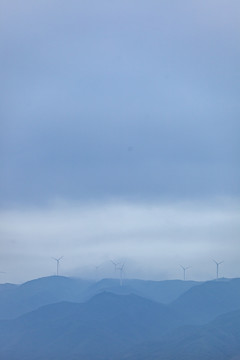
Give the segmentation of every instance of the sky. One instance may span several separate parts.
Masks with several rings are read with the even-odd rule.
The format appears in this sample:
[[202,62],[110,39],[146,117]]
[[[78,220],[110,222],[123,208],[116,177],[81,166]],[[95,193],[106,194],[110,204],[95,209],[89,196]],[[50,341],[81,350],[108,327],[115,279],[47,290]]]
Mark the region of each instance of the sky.
[[215,278],[216,269],[212,259],[225,262],[220,266],[220,276],[240,277],[240,241],[239,197],[240,189],[239,145],[240,85],[240,5],[238,0],[179,1],[107,0],[44,0],[40,1],[22,0],[2,0],[0,6],[1,79],[0,84],[0,236],[0,282],[22,282],[33,278],[55,274],[56,269],[53,257],[64,256],[60,265],[61,275],[97,278],[118,276],[114,271],[111,260],[125,262],[125,277],[161,280],[183,277],[180,265],[191,266],[186,275],[191,279],[201,280]]

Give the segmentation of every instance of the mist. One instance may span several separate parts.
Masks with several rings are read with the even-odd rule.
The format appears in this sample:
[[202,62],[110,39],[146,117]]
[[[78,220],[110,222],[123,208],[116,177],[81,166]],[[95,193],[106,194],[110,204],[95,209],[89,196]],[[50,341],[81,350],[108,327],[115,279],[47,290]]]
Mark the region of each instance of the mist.
[[51,257],[65,256],[60,265],[61,274],[95,279],[97,266],[99,278],[115,277],[114,270],[110,260],[114,260],[125,262],[125,278],[165,279],[182,278],[182,271],[179,264],[192,267],[188,272],[188,279],[205,280],[215,278],[215,265],[212,260],[225,261],[221,268],[221,276],[230,277],[239,277],[238,257],[239,251],[239,203],[226,198],[221,198],[211,202],[165,202],[160,203],[148,202],[143,203],[117,202],[94,203],[86,205],[81,205],[59,200],[47,208],[29,208],[5,211],[1,211],[1,263],[2,269],[6,271],[4,278],[10,282],[21,282],[37,277],[55,274],[55,263]]

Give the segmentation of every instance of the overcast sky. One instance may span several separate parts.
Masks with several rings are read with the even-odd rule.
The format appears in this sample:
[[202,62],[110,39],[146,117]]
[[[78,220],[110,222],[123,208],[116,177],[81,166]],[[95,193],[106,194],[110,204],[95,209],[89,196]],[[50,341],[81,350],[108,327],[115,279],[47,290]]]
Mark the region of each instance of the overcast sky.
[[212,258],[225,261],[221,268],[222,276],[240,276],[240,228],[239,209],[240,175],[239,159],[240,141],[240,100],[240,0],[168,1],[116,0],[65,0],[2,0],[0,6],[1,76],[0,87],[1,135],[0,172],[1,200],[0,207],[1,219],[0,260],[1,282],[9,281],[18,282],[55,273],[55,265],[50,256],[64,256],[61,266],[62,274],[95,277],[95,266],[101,265],[98,272],[99,277],[115,275],[109,259],[126,261],[126,277],[135,277],[161,279],[182,277],[180,265],[191,266],[189,277],[197,279],[213,279],[215,270]]

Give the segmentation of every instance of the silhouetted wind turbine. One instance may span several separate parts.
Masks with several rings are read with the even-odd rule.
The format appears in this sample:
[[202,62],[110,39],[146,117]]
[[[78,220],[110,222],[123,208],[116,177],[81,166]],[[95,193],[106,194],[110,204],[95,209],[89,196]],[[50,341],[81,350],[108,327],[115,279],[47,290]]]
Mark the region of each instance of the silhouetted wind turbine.
[[98,280],[98,274],[99,272],[98,271],[100,267],[100,265],[96,266],[95,265],[96,279],[96,283]]
[[120,286],[124,285],[123,284],[123,273],[124,269],[123,271],[125,264],[124,262],[122,265],[118,267],[118,269],[120,272]]
[[115,274],[117,270],[117,266],[119,265],[119,262],[116,262],[112,260],[111,261],[114,266],[115,272]]
[[223,261],[219,262],[215,261],[217,260],[212,259],[213,261],[216,265],[216,270],[217,280],[219,277],[219,265],[223,263]]
[[53,258],[57,263],[57,277],[59,274],[59,264],[60,260],[64,257],[62,256],[59,258],[54,258],[53,256]]
[[186,278],[186,270],[187,270],[191,267],[184,267],[181,265],[180,266],[183,270],[183,274],[184,276],[183,277],[185,282]]

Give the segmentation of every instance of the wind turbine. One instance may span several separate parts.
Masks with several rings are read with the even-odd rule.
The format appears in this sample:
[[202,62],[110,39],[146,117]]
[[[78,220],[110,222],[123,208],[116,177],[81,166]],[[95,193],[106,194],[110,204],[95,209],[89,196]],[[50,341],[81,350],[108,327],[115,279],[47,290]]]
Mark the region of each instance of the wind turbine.
[[117,270],[117,266],[119,265],[119,262],[116,262],[112,260],[111,261],[114,266],[115,272],[115,274]]
[[186,278],[186,270],[187,270],[191,267],[184,267],[181,265],[180,266],[183,270],[183,274],[184,276],[183,277],[185,282]]
[[124,262],[122,265],[118,267],[118,269],[120,272],[120,286],[124,285],[123,284],[123,273],[124,269],[123,271],[125,264]]
[[216,265],[216,270],[217,280],[219,277],[219,265],[223,263],[223,261],[217,262],[216,260],[212,259],[213,261]]
[[53,256],[53,258],[57,263],[57,277],[59,274],[59,264],[60,260],[64,257],[62,256],[59,258],[54,258]]
[[101,265],[97,265],[99,266],[95,266],[96,282],[98,281],[98,279],[99,271],[98,271]]

